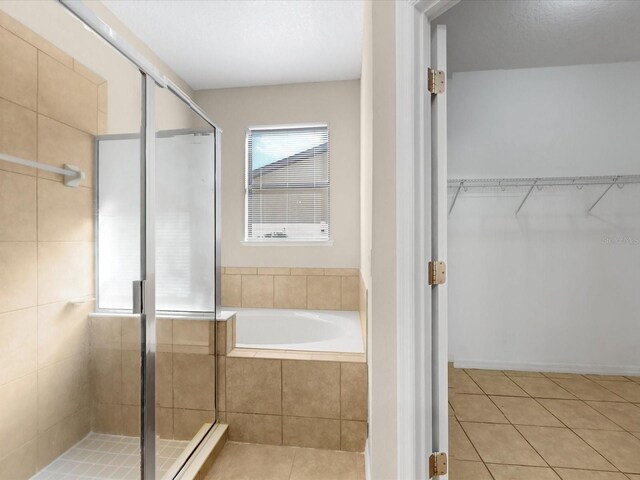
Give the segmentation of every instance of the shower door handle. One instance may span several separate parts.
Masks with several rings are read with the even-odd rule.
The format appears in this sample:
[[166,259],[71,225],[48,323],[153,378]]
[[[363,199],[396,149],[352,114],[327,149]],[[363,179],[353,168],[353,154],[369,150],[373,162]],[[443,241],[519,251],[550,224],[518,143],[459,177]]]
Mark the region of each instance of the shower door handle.
[[144,294],[145,280],[140,280],[132,282],[133,300],[133,314],[142,314],[144,306]]

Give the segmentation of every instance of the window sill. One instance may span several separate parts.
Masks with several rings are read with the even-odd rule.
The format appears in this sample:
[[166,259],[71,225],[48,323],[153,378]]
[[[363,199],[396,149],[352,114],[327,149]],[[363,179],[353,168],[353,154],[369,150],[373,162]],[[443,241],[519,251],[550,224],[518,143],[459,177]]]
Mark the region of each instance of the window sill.
[[294,241],[272,240],[255,240],[249,241],[245,240],[240,242],[243,246],[256,247],[328,247],[333,246],[334,242],[333,240],[321,241]]

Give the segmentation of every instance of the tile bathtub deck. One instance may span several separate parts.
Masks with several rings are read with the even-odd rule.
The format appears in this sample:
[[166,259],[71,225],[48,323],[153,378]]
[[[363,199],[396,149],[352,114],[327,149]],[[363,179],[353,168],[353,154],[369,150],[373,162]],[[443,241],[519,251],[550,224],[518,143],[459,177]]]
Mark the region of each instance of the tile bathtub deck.
[[[140,471],[139,438],[135,437],[91,433],[34,476],[31,480],[83,480],[88,479],[97,480],[116,479],[131,480],[140,478]],[[189,442],[184,441],[159,439],[157,446],[157,473],[156,478],[160,479],[187,446]]]
[[449,436],[450,480],[640,480],[640,377],[631,377],[456,369],[449,367]]

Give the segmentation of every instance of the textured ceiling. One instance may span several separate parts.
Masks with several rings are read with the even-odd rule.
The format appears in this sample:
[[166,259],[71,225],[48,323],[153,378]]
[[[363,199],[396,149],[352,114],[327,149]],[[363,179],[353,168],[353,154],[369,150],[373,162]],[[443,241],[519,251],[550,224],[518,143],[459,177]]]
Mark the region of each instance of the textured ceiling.
[[448,62],[450,71],[468,71],[619,62],[640,60],[640,1],[636,0],[463,0],[435,20],[435,24],[447,24],[448,40]]
[[213,1],[177,0],[103,0],[104,5],[108,8],[194,89],[199,89],[355,79],[360,77],[362,30],[362,0],[219,0]]

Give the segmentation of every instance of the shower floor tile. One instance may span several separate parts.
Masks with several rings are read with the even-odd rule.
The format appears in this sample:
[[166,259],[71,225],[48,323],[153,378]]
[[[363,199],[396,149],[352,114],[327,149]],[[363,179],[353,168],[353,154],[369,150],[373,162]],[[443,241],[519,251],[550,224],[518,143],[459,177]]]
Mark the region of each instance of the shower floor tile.
[[[100,480],[111,479],[131,480],[140,478],[140,471],[139,438],[122,436],[91,433],[34,476],[31,480],[54,480],[71,479],[76,480],[85,479]],[[184,441],[159,439],[157,443],[157,478],[161,478],[187,446],[189,442]]]

